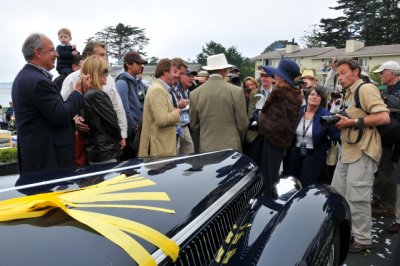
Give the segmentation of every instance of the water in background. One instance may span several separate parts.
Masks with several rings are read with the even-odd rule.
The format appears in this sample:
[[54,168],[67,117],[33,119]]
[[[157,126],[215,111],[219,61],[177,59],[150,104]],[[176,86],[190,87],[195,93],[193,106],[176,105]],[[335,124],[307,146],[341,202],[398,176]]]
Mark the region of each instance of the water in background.
[[8,107],[11,100],[11,91],[12,83],[0,83],[0,104],[4,107]]

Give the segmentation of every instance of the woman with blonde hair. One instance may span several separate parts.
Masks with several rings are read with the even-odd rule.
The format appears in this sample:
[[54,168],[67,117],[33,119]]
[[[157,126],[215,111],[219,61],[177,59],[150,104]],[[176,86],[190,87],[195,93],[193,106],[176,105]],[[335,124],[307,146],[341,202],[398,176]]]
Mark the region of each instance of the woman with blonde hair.
[[112,103],[108,95],[102,91],[102,86],[106,84],[108,73],[108,64],[106,60],[99,56],[94,55],[89,57],[84,61],[81,69],[81,73],[89,75],[91,80],[91,85],[89,90],[84,95],[84,99],[85,103],[83,112],[83,116],[90,129],[88,133],[88,136],[86,144],[87,158],[90,164],[116,162],[120,154],[120,146],[121,136],[116,113],[114,110]]
[[243,86],[242,84],[244,95],[245,95],[246,105],[246,112],[250,104],[249,103],[250,93],[253,91],[258,89],[259,88],[259,84],[256,79],[250,76],[247,76],[243,81]]

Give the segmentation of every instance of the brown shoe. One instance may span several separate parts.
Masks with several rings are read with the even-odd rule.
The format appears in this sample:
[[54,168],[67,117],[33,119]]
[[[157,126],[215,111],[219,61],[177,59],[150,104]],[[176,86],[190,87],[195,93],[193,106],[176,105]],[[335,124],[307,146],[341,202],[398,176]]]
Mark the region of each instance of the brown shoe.
[[387,231],[392,234],[397,234],[400,230],[400,223],[397,223],[395,222],[393,223],[387,227]]
[[372,215],[377,216],[391,217],[395,217],[396,214],[395,209],[388,209],[376,208],[372,208]]
[[353,241],[349,248],[349,252],[352,253],[357,253],[367,249],[370,249],[372,245],[370,244],[361,244],[355,241]]

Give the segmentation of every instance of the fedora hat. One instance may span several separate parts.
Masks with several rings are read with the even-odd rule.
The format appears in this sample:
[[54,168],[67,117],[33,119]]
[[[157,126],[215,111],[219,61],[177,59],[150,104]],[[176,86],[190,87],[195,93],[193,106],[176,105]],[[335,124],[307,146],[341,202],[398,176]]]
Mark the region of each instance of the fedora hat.
[[303,72],[301,78],[301,79],[308,78],[308,79],[312,79],[316,80],[314,73],[314,71],[312,70],[303,70]]
[[234,65],[228,64],[225,54],[221,53],[222,54],[219,54],[208,56],[207,61],[207,66],[203,66],[202,68],[206,70],[217,70],[229,68],[233,66]]
[[275,75],[281,77],[284,81],[288,82],[293,88],[295,85],[295,78],[296,78],[301,75],[300,69],[299,67],[294,61],[286,59],[282,59],[279,63],[278,67],[274,69]]

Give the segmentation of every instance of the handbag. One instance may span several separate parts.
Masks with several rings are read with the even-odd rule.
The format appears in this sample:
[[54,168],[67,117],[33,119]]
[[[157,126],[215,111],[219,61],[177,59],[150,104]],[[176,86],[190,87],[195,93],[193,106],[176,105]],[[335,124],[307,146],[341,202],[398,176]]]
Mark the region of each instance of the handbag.
[[338,144],[335,140],[334,142],[332,142],[331,146],[327,152],[326,164],[329,166],[335,166],[337,164],[338,160]]
[[86,146],[87,134],[79,131],[77,130],[75,130],[75,163],[77,167],[82,167],[88,165],[87,157]]

